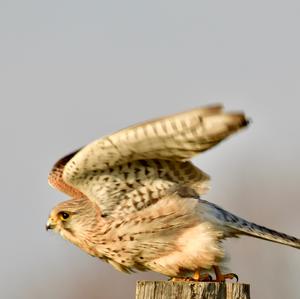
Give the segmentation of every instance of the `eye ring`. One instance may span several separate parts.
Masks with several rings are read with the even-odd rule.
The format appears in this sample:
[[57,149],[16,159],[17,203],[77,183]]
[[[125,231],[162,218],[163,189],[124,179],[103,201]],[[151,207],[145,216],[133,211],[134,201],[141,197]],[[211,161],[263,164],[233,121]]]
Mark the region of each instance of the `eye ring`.
[[61,219],[63,220],[67,220],[68,219],[70,215],[69,214],[65,212],[61,212],[60,215]]

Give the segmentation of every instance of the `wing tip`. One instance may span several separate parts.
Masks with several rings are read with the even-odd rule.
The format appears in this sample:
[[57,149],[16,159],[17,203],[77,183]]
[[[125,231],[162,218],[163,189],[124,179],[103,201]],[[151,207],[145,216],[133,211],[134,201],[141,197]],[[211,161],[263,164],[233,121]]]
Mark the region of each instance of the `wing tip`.
[[248,126],[252,123],[252,120],[246,116],[243,112],[228,112],[223,114],[227,116],[230,118],[230,122],[229,123],[233,126],[231,127],[244,128]]

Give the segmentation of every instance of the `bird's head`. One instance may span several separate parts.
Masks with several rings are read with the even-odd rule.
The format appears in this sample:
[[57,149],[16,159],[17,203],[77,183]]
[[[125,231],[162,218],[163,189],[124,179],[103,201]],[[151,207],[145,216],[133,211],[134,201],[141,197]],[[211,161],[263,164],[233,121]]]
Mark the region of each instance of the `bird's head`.
[[63,202],[54,207],[51,212],[46,225],[47,230],[51,229],[60,234],[64,238],[76,244],[78,240],[85,239],[88,234],[90,233],[97,223],[97,206],[89,200],[85,198],[77,198],[75,199],[71,199]]

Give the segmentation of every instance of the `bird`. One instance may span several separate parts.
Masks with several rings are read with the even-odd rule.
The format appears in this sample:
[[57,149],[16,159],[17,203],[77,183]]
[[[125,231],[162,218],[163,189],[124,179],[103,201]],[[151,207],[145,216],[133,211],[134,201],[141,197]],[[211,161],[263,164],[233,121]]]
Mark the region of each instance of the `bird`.
[[[126,128],[92,142],[57,161],[50,172],[48,179],[50,185],[71,198],[56,205],[52,210],[48,218],[46,229],[51,229],[90,255],[98,258],[112,265],[117,270],[128,273],[139,271],[155,271],[176,280],[184,279],[202,281],[224,281],[238,276],[233,273],[222,274],[221,269],[227,255],[223,246],[223,241],[228,238],[246,235],[286,245],[300,249],[300,239],[290,236],[251,222],[229,212],[212,202],[204,200],[203,196],[209,189],[210,176],[191,162],[192,157],[213,147],[237,132],[247,127],[250,122],[243,112],[225,112],[222,105],[216,104],[186,111],[152,120]],[[210,271],[214,271],[215,279],[210,275]]]

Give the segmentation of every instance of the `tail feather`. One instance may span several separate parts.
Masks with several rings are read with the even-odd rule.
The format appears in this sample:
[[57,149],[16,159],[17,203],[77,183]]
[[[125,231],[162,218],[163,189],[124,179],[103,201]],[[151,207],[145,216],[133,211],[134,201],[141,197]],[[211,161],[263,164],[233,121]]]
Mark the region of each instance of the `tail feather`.
[[300,249],[300,239],[277,231],[248,221],[241,218],[231,213],[226,211],[218,206],[212,203],[202,200],[199,201],[205,205],[205,206],[209,207],[210,211],[214,216],[217,220],[221,222],[223,226],[225,226],[232,230],[233,235],[247,235],[266,240],[282,244],[296,248]]

